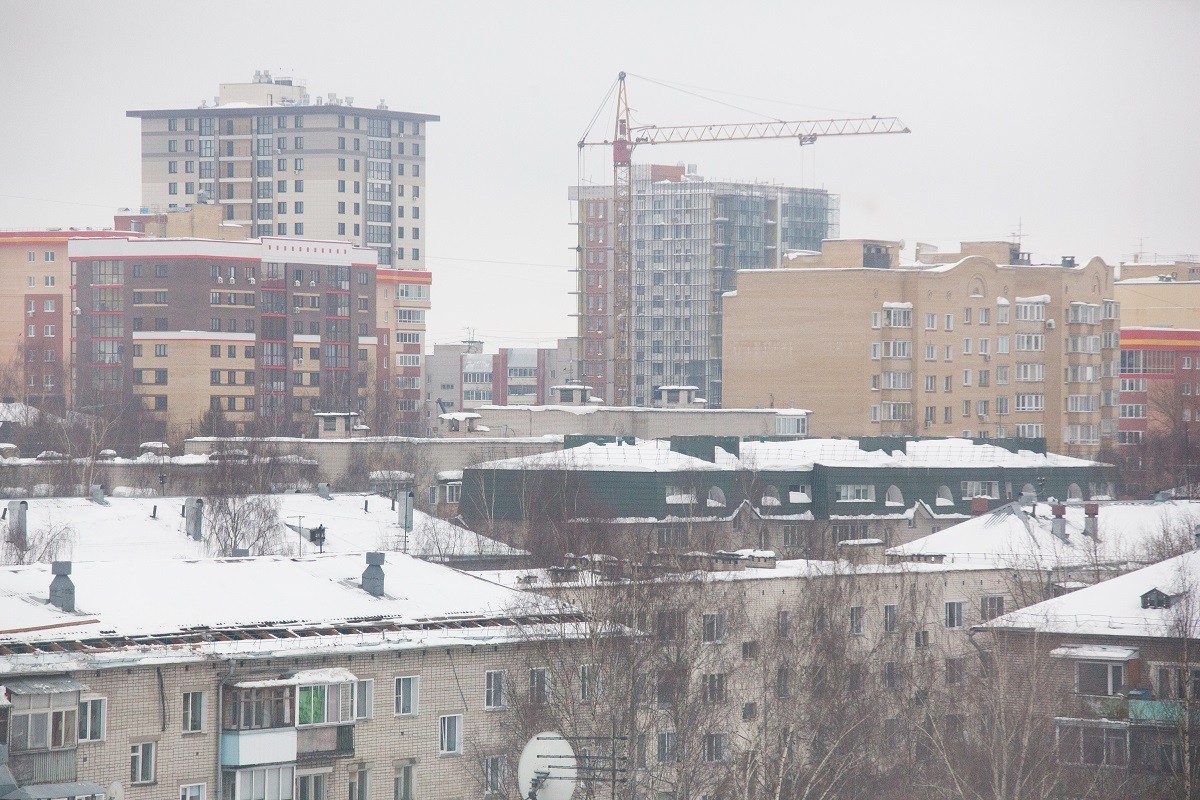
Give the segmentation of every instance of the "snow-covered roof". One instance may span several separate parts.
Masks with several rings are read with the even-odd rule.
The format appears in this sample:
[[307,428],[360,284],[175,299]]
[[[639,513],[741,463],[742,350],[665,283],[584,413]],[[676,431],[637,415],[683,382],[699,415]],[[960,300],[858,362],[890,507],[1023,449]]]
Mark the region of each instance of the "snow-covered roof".
[[1200,584],[1200,551],[1190,551],[1183,554],[1074,592],[1009,613],[987,623],[985,627],[1030,629],[1045,633],[1124,637],[1178,637],[1184,635],[1196,637],[1196,607],[1200,602],[1200,593],[1192,591],[1181,598],[1181,602],[1166,608],[1143,608],[1141,596],[1154,588],[1173,593],[1182,593]]
[[[398,625],[474,619],[498,621],[500,627],[484,625],[478,630],[394,630],[387,632],[356,631],[352,636],[357,650],[376,644],[383,647],[427,646],[457,639],[491,641],[514,634],[506,620],[516,609],[551,609],[550,604],[461,571],[390,552],[382,565],[386,594],[374,597],[359,585],[366,565],[362,554],[327,554],[322,556],[74,563],[70,578],[75,587],[77,612],[67,612],[49,604],[50,565],[0,567],[0,648],[22,642],[207,633],[186,645],[159,642],[166,658],[200,658],[234,654],[254,658],[289,652],[309,652],[347,643],[329,625],[377,620]],[[46,653],[3,656],[0,671],[63,670],[104,659],[103,652],[65,652],[58,658]],[[268,637],[252,641],[228,640],[216,630],[261,627],[294,629],[315,626],[326,630],[322,636]],[[128,661],[133,644],[110,654],[111,658]],[[180,591],[180,587],[220,587],[220,591]],[[137,647],[137,656],[153,657],[152,647]]]
[[1054,535],[1052,508],[1044,503],[1038,503],[1032,516],[1021,503],[1013,503],[887,551],[892,558],[941,557],[947,563],[985,563],[1008,567],[1041,568],[1147,563],[1166,549],[1191,545],[1194,526],[1200,522],[1200,501],[1106,501],[1098,503],[1097,538],[1085,534],[1085,506],[1076,502],[1065,506],[1064,539]]
[[808,471],[815,465],[850,467],[914,467],[923,468],[1089,466],[1096,462],[1054,454],[1043,454],[1025,450],[1013,452],[997,445],[975,443],[968,439],[954,438],[905,441],[903,451],[863,450],[858,440],[809,438],[790,441],[746,442],[741,445],[741,461],[744,468],[768,471]]
[[637,472],[670,472],[722,470],[726,467],[691,456],[672,451],[667,441],[647,441],[632,445],[600,444],[590,443],[558,451],[486,462],[475,466],[479,469],[547,469]]
[[[367,551],[399,551],[434,560],[479,557],[515,557],[524,552],[415,509],[412,532],[405,536],[388,497],[368,494],[333,494],[329,500],[314,494],[282,494],[265,496],[278,502],[278,530],[282,552],[305,556],[319,549],[288,525],[309,529],[322,525],[326,527],[325,553],[359,553]],[[210,555],[206,543],[187,537],[181,512],[185,497],[109,497],[105,506],[81,497],[28,499],[27,529],[32,537],[50,531],[62,533],[62,547],[38,560],[139,561],[150,559],[195,559]],[[7,519],[0,529],[7,534]]]

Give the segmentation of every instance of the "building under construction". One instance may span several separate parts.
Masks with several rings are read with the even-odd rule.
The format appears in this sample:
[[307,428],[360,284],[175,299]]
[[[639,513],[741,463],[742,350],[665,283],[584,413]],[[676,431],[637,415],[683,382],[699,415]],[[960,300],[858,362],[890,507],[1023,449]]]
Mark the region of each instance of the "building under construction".
[[[632,166],[631,320],[632,326],[631,403],[648,406],[658,386],[687,385],[698,387],[711,408],[721,405],[722,295],[736,288],[736,270],[778,268],[785,251],[819,250],[821,240],[838,236],[838,197],[825,191],[768,184],[710,181],[698,175],[694,164],[670,166],[642,164]],[[611,185],[573,186],[569,198],[577,204],[579,271],[579,334],[583,343],[581,377],[611,403],[615,397],[616,326],[614,320],[614,249],[616,226]]]

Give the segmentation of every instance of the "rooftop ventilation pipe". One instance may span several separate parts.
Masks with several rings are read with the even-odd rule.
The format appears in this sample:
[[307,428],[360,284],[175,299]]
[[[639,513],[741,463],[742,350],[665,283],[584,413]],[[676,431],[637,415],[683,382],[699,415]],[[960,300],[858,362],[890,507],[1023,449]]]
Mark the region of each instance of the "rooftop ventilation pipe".
[[27,518],[28,502],[23,500],[12,500],[8,503],[6,515],[8,523],[8,539],[15,547],[23,551],[28,547],[27,536]]
[[90,499],[91,501],[101,505],[107,505],[102,484],[92,484],[90,487]]
[[317,492],[320,497],[327,500],[331,500],[330,484],[326,482],[317,484]]
[[1056,503],[1051,506],[1053,515],[1051,531],[1053,535],[1065,542],[1067,539],[1065,514],[1066,508],[1064,504]]
[[50,603],[64,611],[75,612],[75,587],[69,576],[72,570],[72,563],[68,561],[53,561],[52,566],[52,572],[54,576],[49,587],[49,599]]
[[1096,503],[1086,503],[1084,506],[1085,517],[1084,524],[1084,534],[1098,540],[1098,521],[1099,505]]
[[367,566],[362,575],[361,584],[364,591],[376,597],[383,597],[385,590],[385,577],[382,566],[385,562],[385,554],[381,552],[367,552],[366,557]]
[[190,497],[185,500],[184,508],[185,530],[188,537],[198,541],[202,540],[203,530],[203,512],[204,502],[202,498]]

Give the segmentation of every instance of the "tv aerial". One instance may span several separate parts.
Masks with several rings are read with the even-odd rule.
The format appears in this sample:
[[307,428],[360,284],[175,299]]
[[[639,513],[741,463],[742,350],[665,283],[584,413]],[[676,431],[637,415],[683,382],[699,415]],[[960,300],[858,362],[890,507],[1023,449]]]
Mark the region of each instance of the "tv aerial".
[[558,732],[543,732],[533,736],[523,749],[518,764],[518,784],[523,800],[570,800],[577,784],[577,763],[574,751],[569,741]]

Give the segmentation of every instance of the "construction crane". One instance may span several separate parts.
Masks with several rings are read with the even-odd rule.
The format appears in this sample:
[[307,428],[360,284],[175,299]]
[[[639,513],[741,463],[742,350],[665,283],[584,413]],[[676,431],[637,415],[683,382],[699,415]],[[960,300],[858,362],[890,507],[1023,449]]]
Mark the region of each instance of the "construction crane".
[[[613,139],[587,140],[587,133],[578,143],[579,149],[598,146],[611,147],[613,161],[613,276],[614,404],[620,406],[631,405],[633,393],[632,355],[633,351],[632,298],[632,209],[633,181],[632,156],[636,147],[646,145],[775,139],[797,139],[800,145],[813,144],[819,137],[860,135],[910,133],[909,129],[896,117],[880,117],[667,126],[647,125],[634,126],[631,121],[626,88],[626,72],[620,72],[616,84],[616,113]],[[581,283],[584,275],[581,246],[579,270]]]

